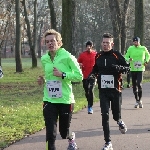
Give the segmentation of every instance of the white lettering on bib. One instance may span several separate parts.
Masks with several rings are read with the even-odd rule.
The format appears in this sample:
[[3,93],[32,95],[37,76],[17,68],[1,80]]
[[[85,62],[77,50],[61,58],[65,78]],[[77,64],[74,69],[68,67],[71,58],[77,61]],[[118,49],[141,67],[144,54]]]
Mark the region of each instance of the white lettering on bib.
[[142,67],[142,63],[139,61],[135,61],[134,63],[134,67],[137,68],[141,68]]
[[48,94],[50,98],[58,98],[62,97],[62,83],[63,82],[59,81],[50,80],[46,82],[46,86],[48,91]]
[[114,88],[114,76],[112,75],[101,75],[101,88]]

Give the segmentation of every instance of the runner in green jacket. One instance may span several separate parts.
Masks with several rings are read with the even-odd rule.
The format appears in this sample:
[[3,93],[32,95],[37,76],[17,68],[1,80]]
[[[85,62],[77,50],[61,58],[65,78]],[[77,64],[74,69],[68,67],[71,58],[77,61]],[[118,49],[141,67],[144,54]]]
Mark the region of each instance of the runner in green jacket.
[[[71,82],[74,81],[76,82],[81,81],[83,77],[82,72],[76,58],[63,48],[59,48],[62,46],[62,41],[61,34],[56,31],[52,29],[47,31],[46,32],[44,36],[47,48],[50,49],[48,53],[42,56],[41,60],[44,71],[44,78],[43,76],[39,76],[38,80],[38,84],[40,85],[44,84],[44,93],[43,102],[44,100],[43,109],[43,113],[45,122],[46,130],[46,140],[47,146],[46,150],[56,150],[55,143],[57,132],[57,120],[59,115],[59,131],[62,138],[64,139],[68,138],[69,140],[69,145],[67,149],[68,150],[76,150],[77,146],[75,142],[75,133],[73,132],[70,133],[69,131],[72,114],[72,103],[74,103],[74,96],[72,90],[72,86]],[[61,148],[64,149],[66,148]]]
[[137,107],[143,108],[143,105],[141,100],[142,96],[142,83],[143,75],[143,71],[145,71],[145,67],[149,61],[150,59],[150,55],[146,47],[140,45],[140,38],[138,37],[134,37],[133,39],[133,43],[134,45],[129,47],[126,54],[125,53],[125,58],[130,64],[130,69],[132,78],[133,92],[135,96],[136,101],[135,108],[139,108]]
[[[45,101],[53,103],[59,103],[68,104],[72,103],[72,100],[74,100],[74,96],[72,92],[72,86],[71,81],[73,81],[77,82],[82,80],[82,73],[80,69],[79,65],[76,59],[76,58],[63,48],[59,48],[56,52],[56,54],[53,62],[50,58],[50,52],[42,56],[41,60],[43,68],[45,72],[45,78],[46,84],[44,87],[44,94],[43,101]],[[49,92],[47,89],[54,87],[57,88],[56,86],[56,82],[55,82],[56,80],[58,84],[60,87],[60,83],[62,87],[61,88],[62,93],[55,91],[52,92],[54,93]],[[63,80],[61,77],[58,77],[53,74],[53,70],[56,69],[56,68],[63,73],[65,73],[62,75],[65,75]],[[50,83],[49,81],[54,81],[52,82]]]

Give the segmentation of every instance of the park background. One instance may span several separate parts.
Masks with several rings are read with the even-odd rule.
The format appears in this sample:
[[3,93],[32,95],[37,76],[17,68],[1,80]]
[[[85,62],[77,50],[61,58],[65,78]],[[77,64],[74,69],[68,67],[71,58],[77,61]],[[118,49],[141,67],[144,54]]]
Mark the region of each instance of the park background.
[[[0,81],[0,147],[1,149],[19,140],[44,128],[44,122],[42,114],[42,103],[43,87],[38,86],[36,81],[38,76],[43,74],[40,61],[40,58],[46,51],[44,39],[42,38],[43,34],[47,29],[52,28],[61,32],[63,39],[63,47],[77,57],[85,48],[85,44],[87,40],[92,40],[94,44],[94,48],[98,51],[101,51],[100,43],[103,32],[111,32],[114,36],[115,44],[114,49],[118,50],[124,55],[127,49],[132,43],[133,36],[139,36],[141,39],[141,44],[146,46],[150,52],[149,39],[150,41],[150,27],[149,29],[150,21],[149,22],[150,14],[150,0],[100,0],[54,0],[56,1],[50,0],[0,0],[0,65],[3,68],[4,76]],[[86,102],[81,82],[78,84],[73,84],[73,90],[75,95],[76,103],[74,113],[86,107],[87,102]],[[144,82],[150,81],[150,77],[149,73],[150,67],[149,63],[144,74]],[[98,94],[98,90],[96,85],[95,92],[95,102],[99,101]],[[123,75],[124,86],[126,87],[126,75]]]

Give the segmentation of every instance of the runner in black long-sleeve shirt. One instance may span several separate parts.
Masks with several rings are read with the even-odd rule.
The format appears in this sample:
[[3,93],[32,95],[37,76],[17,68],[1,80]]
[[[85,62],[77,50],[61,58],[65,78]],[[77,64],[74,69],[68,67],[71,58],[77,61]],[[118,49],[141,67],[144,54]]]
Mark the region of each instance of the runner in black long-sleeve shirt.
[[122,73],[127,71],[128,66],[126,62],[124,57],[122,56],[120,52],[113,50],[112,48],[114,44],[113,41],[113,36],[108,33],[103,35],[102,44],[102,49],[104,50],[97,54],[95,60],[95,64],[92,71],[90,76],[89,77],[93,75],[97,76],[97,80],[99,91],[100,104],[102,117],[102,123],[104,134],[105,142],[106,142],[102,150],[113,150],[110,137],[109,120],[109,115],[110,101],[111,103],[111,108],[113,116],[113,118],[117,123],[119,125],[119,129],[123,135],[127,130],[127,128],[124,122],[122,121],[121,116],[121,111],[122,95],[120,85],[121,87],[121,75]]

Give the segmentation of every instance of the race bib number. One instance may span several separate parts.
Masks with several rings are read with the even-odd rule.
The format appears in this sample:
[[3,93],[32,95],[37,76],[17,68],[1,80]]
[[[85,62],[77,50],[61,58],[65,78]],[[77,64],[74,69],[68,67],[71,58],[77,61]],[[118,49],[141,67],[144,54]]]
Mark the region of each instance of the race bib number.
[[114,76],[112,75],[101,75],[101,88],[114,88]]
[[46,86],[48,91],[48,94],[50,98],[58,98],[62,97],[62,82],[60,81],[53,81],[51,80],[46,82]]
[[142,67],[142,63],[140,61],[136,61],[135,63],[134,61],[134,67],[137,68],[141,68]]

